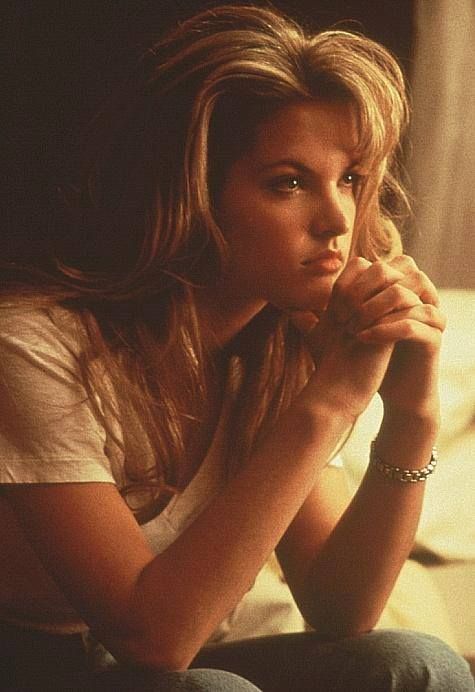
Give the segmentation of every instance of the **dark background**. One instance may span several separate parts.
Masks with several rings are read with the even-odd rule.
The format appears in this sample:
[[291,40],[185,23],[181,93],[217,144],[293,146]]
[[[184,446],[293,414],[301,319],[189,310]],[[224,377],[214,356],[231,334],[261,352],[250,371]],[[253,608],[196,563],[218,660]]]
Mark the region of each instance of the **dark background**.
[[[105,93],[135,59],[142,49],[170,25],[202,8],[222,4],[211,0],[103,0],[62,0],[3,0],[1,14],[1,56],[4,73],[3,106],[5,110],[2,129],[6,144],[3,169],[5,180],[1,190],[5,205],[1,256],[14,258],[26,248],[30,254],[46,233],[56,188],[68,169],[71,148],[78,130],[91,117]],[[362,32],[386,45],[399,57],[406,71],[410,74],[413,33],[412,18],[414,0],[277,0],[272,4],[314,28],[325,28],[336,24]],[[256,4],[270,4],[257,0]]]

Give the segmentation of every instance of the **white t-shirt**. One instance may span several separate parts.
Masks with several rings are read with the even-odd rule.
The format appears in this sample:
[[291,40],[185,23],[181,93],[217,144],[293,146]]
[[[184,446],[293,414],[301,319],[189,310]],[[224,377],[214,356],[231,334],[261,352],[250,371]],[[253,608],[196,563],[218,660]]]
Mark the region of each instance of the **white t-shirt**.
[[[74,313],[58,308],[48,311],[16,303],[0,304],[0,484],[25,483],[105,482],[115,484],[120,489],[125,484],[123,451],[121,446],[122,432],[116,421],[108,420],[105,427],[100,424],[94,414],[81,378],[78,331],[82,328]],[[0,495],[0,556],[0,620],[18,622],[37,628],[60,632],[78,631],[86,627],[41,566],[8,504]],[[173,497],[162,513],[141,527],[155,553],[166,549],[193,521],[225,484],[225,472],[220,460],[227,424],[227,415],[232,394],[227,392],[217,430],[209,450],[197,473],[185,490]],[[213,641],[236,639],[248,636],[303,629],[304,625],[286,586],[276,571],[267,566],[257,577],[254,586],[214,635]],[[342,464],[337,456],[331,463],[336,466]]]

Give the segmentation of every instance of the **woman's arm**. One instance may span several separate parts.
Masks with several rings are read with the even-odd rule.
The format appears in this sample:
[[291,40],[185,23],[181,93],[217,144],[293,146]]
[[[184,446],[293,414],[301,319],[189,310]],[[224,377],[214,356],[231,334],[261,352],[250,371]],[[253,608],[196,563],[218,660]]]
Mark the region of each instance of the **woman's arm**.
[[[370,466],[353,500],[328,536],[321,535],[322,507],[333,505],[332,488],[317,484],[281,541],[278,552],[290,585],[305,617],[321,633],[328,636],[346,636],[369,630],[376,624],[401,568],[411,549],[422,506],[424,483],[404,483],[391,480]],[[407,469],[421,468],[429,462],[439,425],[437,380],[440,338],[445,322],[437,309],[438,300],[434,288],[409,258],[399,257],[389,266],[371,268],[372,274],[384,270],[391,291],[383,289],[375,295],[371,287],[377,279],[362,271],[359,280],[342,286],[346,304],[333,305],[329,309],[341,314],[350,303],[351,325],[349,330],[357,335],[363,331],[363,342],[378,344],[397,342],[380,388],[385,412],[377,443],[377,454],[385,463]],[[396,284],[391,284],[394,268],[403,274]],[[385,303],[384,314],[376,313]]]
[[[154,557],[133,517],[113,485],[96,483],[12,487],[5,491],[39,556],[64,593],[104,643],[118,658],[133,664],[168,669],[185,668],[217,626],[241,598],[309,495],[342,435],[365,408],[383,381],[395,343],[363,343],[346,336],[344,330],[335,331],[327,346],[322,365],[275,427],[223,491],[179,538],[163,553]],[[358,259],[351,264],[341,280],[352,284],[370,264]],[[333,527],[315,510],[312,521],[324,540]],[[346,616],[352,629],[355,617],[349,612]],[[378,293],[377,283],[373,279],[372,287]],[[298,597],[304,589],[296,587]]]
[[[337,523],[323,534],[321,526],[322,508],[333,506],[335,494],[342,495],[341,484],[327,483],[325,488],[318,482],[277,547],[277,552],[289,585],[306,620],[323,636],[339,638],[368,631],[375,626],[390,594],[401,568],[411,549],[422,506],[424,483],[402,483],[389,480],[376,470],[369,468],[357,492]],[[414,419],[406,421],[403,434],[387,418],[383,423],[385,444],[378,444],[378,454],[388,463],[406,468],[417,468],[428,462],[435,428],[428,422],[427,427]]]
[[326,411],[297,406],[282,417],[279,426],[226,488],[179,538],[163,553],[154,557],[139,527],[114,486],[106,483],[27,485],[6,488],[5,492],[37,553],[66,596],[113,654],[131,664],[164,669],[179,669],[187,666],[214,630],[250,587],[257,573],[279,540],[314,485],[319,470],[326,462],[348,423],[344,416],[330,419]]

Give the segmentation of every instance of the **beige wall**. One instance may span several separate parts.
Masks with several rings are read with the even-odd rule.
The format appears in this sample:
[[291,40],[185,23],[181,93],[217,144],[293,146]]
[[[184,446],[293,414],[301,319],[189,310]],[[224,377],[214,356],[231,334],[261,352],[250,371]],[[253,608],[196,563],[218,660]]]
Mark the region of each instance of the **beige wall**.
[[405,245],[439,286],[475,288],[475,0],[416,0],[416,39],[413,81],[413,122],[410,134],[412,152],[407,165],[412,181],[411,191],[415,198],[415,222],[411,238]]

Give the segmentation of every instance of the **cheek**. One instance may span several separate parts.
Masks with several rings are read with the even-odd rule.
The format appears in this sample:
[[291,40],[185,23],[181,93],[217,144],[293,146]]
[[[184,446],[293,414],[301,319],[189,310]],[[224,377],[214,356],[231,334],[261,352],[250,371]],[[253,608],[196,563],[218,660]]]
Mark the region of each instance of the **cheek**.
[[261,189],[254,186],[249,186],[241,179],[239,185],[230,185],[224,190],[218,210],[217,219],[230,250],[230,263],[248,274],[257,270],[261,273],[275,271],[283,273],[293,269],[298,265],[305,248],[306,238],[305,230],[309,222],[308,218],[310,214],[300,200],[293,199],[286,203],[269,199]]
[[267,213],[260,213],[245,217],[229,239],[231,252],[233,250],[237,258],[247,259],[250,264],[260,266],[263,272],[269,267],[276,269],[289,267],[297,263],[302,253],[302,244],[300,235],[296,229],[295,218],[288,220],[284,217]]
[[253,228],[257,227],[259,220],[256,211],[256,205],[245,189],[232,187],[223,194],[220,200],[216,216],[218,223],[225,238],[230,244],[237,243],[243,236],[251,234]]
[[279,249],[290,247],[291,243],[289,230],[292,226],[288,215],[280,213],[270,206],[249,199],[247,203],[227,206],[225,213],[220,215],[219,221],[223,234],[227,240],[231,249],[240,254],[254,254],[258,248],[267,249],[269,253]]

